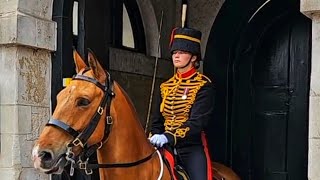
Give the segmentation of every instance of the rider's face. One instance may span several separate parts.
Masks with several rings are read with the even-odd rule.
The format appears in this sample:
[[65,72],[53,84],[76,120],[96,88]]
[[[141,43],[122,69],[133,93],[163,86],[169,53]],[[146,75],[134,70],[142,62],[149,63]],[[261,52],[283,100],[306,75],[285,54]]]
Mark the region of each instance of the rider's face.
[[192,56],[192,54],[188,52],[179,50],[175,50],[177,51],[173,51],[172,56],[173,64],[178,70],[182,68],[185,69],[189,69],[193,66],[193,62],[196,60],[196,56]]

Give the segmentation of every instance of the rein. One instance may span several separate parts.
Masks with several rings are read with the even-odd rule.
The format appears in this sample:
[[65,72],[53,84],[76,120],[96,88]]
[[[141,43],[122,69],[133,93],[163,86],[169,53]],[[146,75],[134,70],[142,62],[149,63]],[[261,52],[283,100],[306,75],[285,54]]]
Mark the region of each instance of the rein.
[[[53,126],[58,128],[64,131],[70,135],[75,139],[67,145],[67,152],[63,155],[67,161],[71,163],[70,172],[70,176],[73,176],[74,172],[74,167],[85,171],[86,174],[89,175],[93,173],[92,169],[103,168],[126,168],[136,166],[150,160],[157,151],[153,151],[151,154],[144,158],[133,162],[123,163],[97,164],[92,164],[88,163],[90,157],[99,149],[107,142],[110,133],[112,128],[113,122],[112,118],[110,115],[110,108],[112,99],[115,95],[113,91],[113,82],[110,77],[109,72],[107,77],[105,85],[103,85],[95,79],[93,78],[78,74],[72,78],[75,80],[80,80],[89,82],[94,84],[101,89],[104,93],[103,97],[98,108],[90,121],[88,126],[81,132],[74,129],[62,121],[58,119],[50,119],[46,126]],[[107,110],[106,119],[106,124],[104,136],[101,142],[87,147],[87,141],[93,133],[97,126],[100,119],[103,114],[105,109]],[[84,150],[76,157],[71,148],[79,146]],[[85,69],[84,73],[90,69]]]
[[86,166],[81,167],[81,166],[78,168],[83,169],[89,168],[87,169],[107,168],[126,168],[136,166],[145,162],[151,159],[153,156],[157,151],[153,151],[151,154],[144,158],[133,162],[123,163],[117,163],[95,164],[86,164]]

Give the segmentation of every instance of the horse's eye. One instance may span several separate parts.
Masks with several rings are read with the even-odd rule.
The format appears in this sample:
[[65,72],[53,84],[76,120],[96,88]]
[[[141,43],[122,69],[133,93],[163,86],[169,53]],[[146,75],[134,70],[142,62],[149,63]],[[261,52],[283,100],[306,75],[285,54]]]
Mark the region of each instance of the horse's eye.
[[87,106],[91,103],[90,102],[89,100],[85,98],[82,98],[77,101],[77,106]]

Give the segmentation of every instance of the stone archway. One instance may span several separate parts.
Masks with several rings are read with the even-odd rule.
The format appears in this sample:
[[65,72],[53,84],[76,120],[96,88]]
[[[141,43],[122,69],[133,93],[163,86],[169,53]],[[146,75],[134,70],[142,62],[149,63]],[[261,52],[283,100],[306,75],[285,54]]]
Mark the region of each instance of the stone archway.
[[158,25],[154,9],[150,1],[137,0],[137,3],[140,10],[141,16],[142,19],[145,32],[146,44],[146,54],[150,56],[157,56],[158,53],[157,52],[158,36],[159,32]]

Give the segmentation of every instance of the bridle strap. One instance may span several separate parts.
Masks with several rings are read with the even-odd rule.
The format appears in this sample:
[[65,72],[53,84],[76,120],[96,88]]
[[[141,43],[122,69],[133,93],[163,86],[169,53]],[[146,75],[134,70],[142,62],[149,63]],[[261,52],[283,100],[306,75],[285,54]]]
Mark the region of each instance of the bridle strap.
[[102,147],[102,145],[106,142],[107,142],[113,124],[113,120],[112,120],[111,116],[107,116],[106,121],[104,137],[103,137],[102,141],[96,144],[90,146],[84,149],[80,155],[79,156],[79,157],[81,161],[85,161],[93,155],[96,151],[97,150]]
[[109,97],[106,95],[105,95],[102,100],[97,110],[94,115],[89,124],[76,138],[73,142],[74,146],[81,145],[83,148],[87,141],[95,130],[97,126],[105,108],[106,103],[107,101],[105,100]]
[[103,91],[105,92],[107,87],[103,85],[98,81],[95,79],[84,75],[78,74],[76,75],[71,79],[74,80],[83,80],[94,84],[98,87]]
[[75,138],[79,135],[79,132],[78,132],[68,125],[61,121],[56,119],[50,119],[48,123],[47,122],[46,126],[52,126],[57,127],[67,132],[72,136]]
[[144,158],[137,161],[126,163],[121,163],[99,164],[87,164],[87,169],[91,169],[106,168],[126,168],[136,166],[145,162],[151,159],[156,152],[157,151],[153,151],[151,154]]
[[[83,148],[90,137],[96,128],[107,104],[110,106],[111,102],[111,100],[114,95],[113,90],[112,92],[113,87],[108,86],[112,86],[113,82],[109,82],[110,78],[109,77],[106,81],[106,86],[104,86],[95,79],[82,75],[77,74],[73,79],[76,80],[82,80],[93,83],[94,84],[101,89],[102,89],[105,94],[96,112],[93,117],[90,121],[89,125],[81,132],[69,146],[73,146],[72,145],[76,146],[80,145]],[[107,115],[110,115],[110,111],[109,114]],[[109,107],[108,110],[109,112]]]

